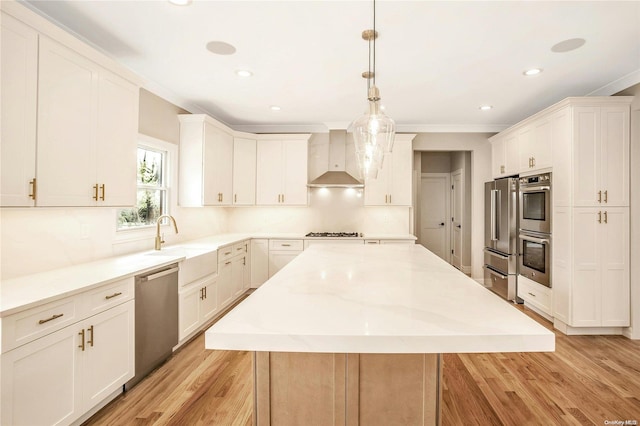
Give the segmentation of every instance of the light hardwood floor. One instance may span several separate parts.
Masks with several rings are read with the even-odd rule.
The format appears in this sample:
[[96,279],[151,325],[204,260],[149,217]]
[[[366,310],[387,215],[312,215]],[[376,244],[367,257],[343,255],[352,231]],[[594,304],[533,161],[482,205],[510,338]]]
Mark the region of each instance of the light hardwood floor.
[[[444,354],[442,425],[451,425],[603,425],[612,420],[636,420],[640,425],[640,341],[632,341],[620,336],[566,336],[556,331],[556,352],[546,353]],[[247,425],[252,424],[252,406],[253,402],[251,353],[204,350],[204,335],[200,335],[173,356],[170,360],[131,390],[119,397],[89,420],[86,425]],[[517,307],[550,329],[552,325],[530,311]]]

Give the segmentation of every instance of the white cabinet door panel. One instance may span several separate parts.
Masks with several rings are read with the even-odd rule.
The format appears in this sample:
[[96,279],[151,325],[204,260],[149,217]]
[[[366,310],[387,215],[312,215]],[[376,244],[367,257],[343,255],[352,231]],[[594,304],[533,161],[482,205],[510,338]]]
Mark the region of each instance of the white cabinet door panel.
[[199,311],[202,294],[202,288],[197,284],[193,286],[188,286],[181,290],[179,297],[179,340],[181,341],[187,337],[200,326],[200,318]]
[[37,204],[41,206],[82,206],[91,205],[93,201],[95,180],[96,112],[96,101],[98,86],[98,73],[95,64],[63,46],[45,37],[41,37],[40,42],[39,68],[37,172],[38,176],[38,197]]
[[601,276],[602,326],[630,326],[630,307],[629,294],[630,290],[629,261],[629,235],[628,231],[629,215],[629,209],[624,208],[608,208],[603,212],[606,212],[606,222],[601,225],[600,230],[601,236],[600,240],[601,252]]
[[34,199],[30,195],[34,191],[31,182],[36,176],[36,141],[38,38],[37,32],[2,12],[1,17],[0,76],[1,80],[0,99],[1,126],[0,147],[0,206],[34,206]]
[[[6,353],[2,354],[2,425],[46,425],[69,424],[81,415],[82,397],[81,383],[82,373],[80,341],[79,331],[82,327],[70,326]],[[33,404],[37,400],[37,409]]]
[[601,139],[602,137],[601,162],[602,186],[599,190],[606,191],[603,201],[607,206],[629,206],[629,169],[630,163],[629,152],[629,110],[618,107],[602,107],[602,126]]
[[100,206],[132,206],[136,204],[136,169],[137,159],[136,155],[138,126],[138,88],[129,82],[114,74],[104,71],[101,76],[99,85],[98,102],[97,152],[96,163],[96,181],[99,185]]
[[256,140],[238,138],[234,138],[233,165],[233,205],[256,205]]
[[308,145],[306,140],[284,140],[282,147],[284,168],[281,172],[283,177],[282,186],[283,188],[282,193],[283,195],[282,204],[291,205],[307,205],[307,187],[308,175],[307,171],[308,163],[307,159],[308,153]]
[[412,203],[412,166],[413,156],[412,145],[411,141],[397,141],[394,145],[393,152],[391,156],[392,165],[391,170],[392,176],[390,182],[390,204],[401,206],[410,206]]
[[261,205],[277,205],[280,201],[282,178],[282,171],[284,164],[282,154],[282,141],[272,140],[257,141],[257,159],[256,204]]
[[134,334],[134,301],[132,300],[85,320],[83,324],[86,336],[83,365],[84,377],[83,393],[84,397],[84,409],[89,410],[119,388],[134,376],[134,355],[135,351]]

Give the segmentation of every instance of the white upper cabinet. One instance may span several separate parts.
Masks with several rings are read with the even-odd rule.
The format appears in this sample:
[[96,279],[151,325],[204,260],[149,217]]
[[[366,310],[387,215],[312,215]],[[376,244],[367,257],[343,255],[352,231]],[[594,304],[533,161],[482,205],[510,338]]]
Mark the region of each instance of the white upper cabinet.
[[255,205],[256,201],[256,139],[234,138],[233,157],[233,205],[245,206],[248,205]]
[[543,117],[534,121],[528,126],[518,132],[519,154],[519,172],[526,172],[538,170],[551,167],[551,155],[552,151],[551,146],[552,132],[551,117]]
[[383,162],[383,166],[376,179],[370,179],[365,182],[365,187],[364,204],[369,206],[380,205],[411,206],[412,172],[412,160],[413,162],[412,140],[415,135],[396,135],[392,153],[386,154]]
[[38,191],[36,204],[40,206],[126,206],[135,204],[135,173],[138,101],[138,88],[132,83],[117,76],[76,52],[46,37],[41,36],[39,50],[37,172]]
[[513,175],[519,173],[519,165],[520,159],[518,134],[510,133],[505,135],[497,135],[491,139],[492,155],[492,177],[499,178]]
[[196,115],[185,114],[179,116],[180,122],[180,156],[179,179],[179,205],[188,207],[201,206],[232,205],[232,176],[234,142],[233,137],[220,123],[205,115],[200,114]]
[[98,205],[111,206],[129,206],[135,204],[137,171],[135,165],[136,161],[138,126],[139,92],[138,87],[113,73],[107,72],[101,72],[98,87],[97,141],[96,150],[96,180],[99,184],[99,200]]
[[1,89],[0,87],[1,103],[0,172],[0,206],[31,206],[35,205],[36,151],[37,79],[38,47],[38,33],[30,27],[2,12],[0,22],[1,30],[0,65]]
[[293,139],[282,139],[277,135],[269,135],[277,139],[271,139],[257,140],[256,205],[307,205],[307,193],[308,135],[292,135]]
[[574,111],[574,197],[575,206],[629,206],[629,106],[620,106],[575,106]]

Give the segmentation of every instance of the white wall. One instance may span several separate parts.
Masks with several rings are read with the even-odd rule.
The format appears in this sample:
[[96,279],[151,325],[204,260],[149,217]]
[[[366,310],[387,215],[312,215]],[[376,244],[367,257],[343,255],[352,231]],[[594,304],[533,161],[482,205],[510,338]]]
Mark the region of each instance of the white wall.
[[484,182],[491,179],[491,150],[488,139],[493,133],[422,133],[417,135],[413,142],[413,151],[471,151],[471,205],[465,210],[471,215],[471,275],[476,281],[483,282],[484,219]]

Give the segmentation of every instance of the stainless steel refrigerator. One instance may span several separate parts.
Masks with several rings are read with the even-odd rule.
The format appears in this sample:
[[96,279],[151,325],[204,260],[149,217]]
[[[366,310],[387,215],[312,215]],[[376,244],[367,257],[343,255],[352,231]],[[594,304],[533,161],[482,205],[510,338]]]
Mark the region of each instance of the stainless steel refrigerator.
[[485,183],[485,243],[484,256],[485,286],[507,300],[522,303],[517,296],[517,279],[518,215],[518,178],[504,178]]

